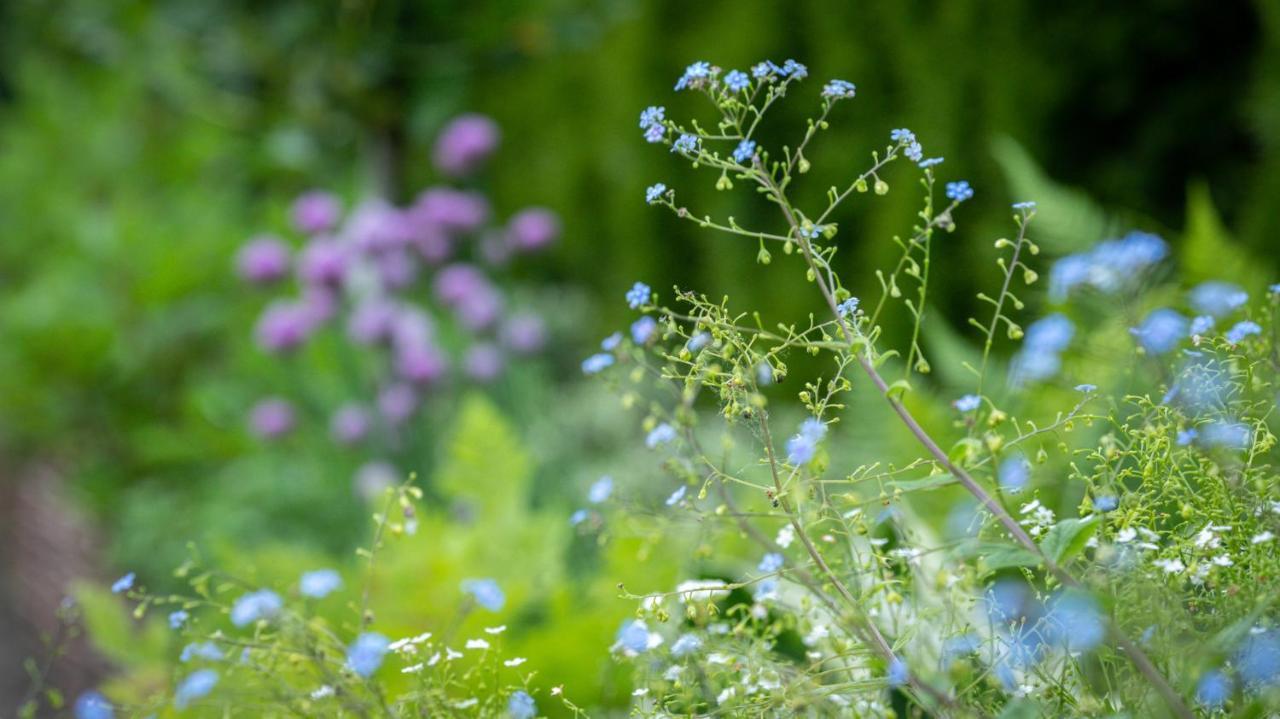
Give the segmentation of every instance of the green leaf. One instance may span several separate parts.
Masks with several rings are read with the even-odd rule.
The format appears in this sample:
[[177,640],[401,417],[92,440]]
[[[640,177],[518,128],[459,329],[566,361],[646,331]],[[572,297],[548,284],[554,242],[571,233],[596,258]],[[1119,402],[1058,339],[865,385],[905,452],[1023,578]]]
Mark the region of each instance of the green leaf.
[[1014,200],[1035,200],[1039,206],[1031,228],[1038,243],[1057,254],[1081,250],[1099,239],[1114,234],[1115,222],[1098,204],[1082,191],[1059,184],[1046,175],[1032,157],[1017,141],[1003,135],[993,141],[993,154],[1004,173]]
[[1245,248],[1236,242],[1222,222],[1213,202],[1207,185],[1201,181],[1189,185],[1184,240],[1181,246],[1181,266],[1188,282],[1228,278],[1255,293],[1262,291],[1267,282],[1264,268],[1268,263],[1261,262]]
[[960,559],[980,559],[984,567],[984,573],[989,573],[1008,568],[1017,567],[1034,567],[1039,565],[1041,560],[1037,554],[1019,546],[996,542],[976,540],[960,544],[955,552]]
[[1082,551],[1098,527],[1096,516],[1082,519],[1076,518],[1064,519],[1051,528],[1042,541],[1040,545],[1044,554],[1058,564],[1064,563]]

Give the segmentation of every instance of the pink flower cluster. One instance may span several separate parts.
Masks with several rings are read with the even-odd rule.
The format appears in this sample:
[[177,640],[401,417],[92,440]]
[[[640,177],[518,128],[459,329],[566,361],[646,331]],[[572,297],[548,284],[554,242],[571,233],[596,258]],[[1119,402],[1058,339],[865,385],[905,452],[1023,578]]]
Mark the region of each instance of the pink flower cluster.
[[[320,332],[335,331],[353,347],[378,354],[382,369],[375,397],[353,398],[332,412],[328,431],[339,444],[355,445],[379,429],[393,430],[413,418],[426,394],[454,381],[490,382],[501,376],[510,358],[538,352],[546,342],[546,330],[540,316],[512,305],[493,275],[519,256],[544,250],[556,241],[562,229],[558,217],[548,209],[533,207],[518,212],[502,225],[495,224],[488,198],[478,192],[442,185],[427,188],[405,207],[378,200],[363,201],[346,213],[338,196],[318,190],[298,196],[291,213],[293,229],[302,237],[299,248],[275,234],[254,237],[239,250],[234,264],[244,282],[263,288],[294,284],[297,293],[267,303],[254,328],[257,345],[267,353],[283,356],[299,351]],[[466,114],[450,123],[441,133],[433,155],[438,172],[454,180],[475,172],[496,149],[500,132],[489,118]],[[252,409],[250,427],[259,437],[276,438],[288,433],[294,426],[294,411],[286,400],[273,396]]]

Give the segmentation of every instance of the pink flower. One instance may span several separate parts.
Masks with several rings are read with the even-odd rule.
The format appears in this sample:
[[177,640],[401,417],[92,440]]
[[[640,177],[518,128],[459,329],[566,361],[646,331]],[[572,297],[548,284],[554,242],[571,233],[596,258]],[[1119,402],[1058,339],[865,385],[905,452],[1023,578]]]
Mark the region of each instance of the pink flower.
[[292,207],[292,218],[294,226],[300,231],[309,234],[315,234],[328,231],[336,225],[341,215],[341,204],[337,197],[329,193],[321,191],[310,191],[299,196],[295,201]]
[[264,439],[273,439],[283,436],[293,429],[295,422],[293,406],[286,400],[275,397],[270,397],[262,400],[253,407],[250,414],[250,428],[254,434]]
[[557,214],[545,208],[534,207],[522,210],[510,219],[507,230],[508,241],[514,249],[524,252],[531,252],[543,249],[555,241],[561,233],[561,224]]
[[497,148],[500,141],[500,129],[490,118],[477,114],[465,114],[454,119],[444,127],[437,139],[433,153],[434,162],[438,170],[451,177],[460,177],[473,173]]
[[291,261],[289,247],[275,235],[261,235],[254,238],[241,247],[236,256],[236,266],[238,274],[246,281],[257,284],[269,284],[284,278],[288,273]]

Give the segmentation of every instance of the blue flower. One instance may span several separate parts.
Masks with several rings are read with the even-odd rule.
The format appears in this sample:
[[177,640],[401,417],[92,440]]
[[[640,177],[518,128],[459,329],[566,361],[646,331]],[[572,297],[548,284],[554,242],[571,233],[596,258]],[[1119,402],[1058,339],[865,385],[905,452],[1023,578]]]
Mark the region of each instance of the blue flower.
[[224,654],[215,643],[208,641],[187,644],[183,649],[180,654],[179,660],[184,663],[191,661],[193,659],[202,659],[210,661],[218,661],[223,659]]
[[951,199],[957,202],[963,202],[973,197],[973,191],[968,182],[961,180],[947,183],[946,188],[946,196]]
[[678,658],[689,654],[698,650],[702,644],[702,639],[694,633],[684,633],[673,644],[671,648],[672,655]]
[[1106,495],[1093,498],[1093,506],[1096,510],[1104,513],[1114,511],[1118,506],[1118,498],[1114,496]]
[[218,673],[211,669],[201,669],[189,675],[180,683],[175,692],[174,704],[177,709],[184,709],[193,701],[207,696],[217,684],[219,679]]
[[818,443],[824,438],[827,431],[826,425],[819,420],[811,417],[807,419],[802,423],[798,433],[789,439],[787,445],[788,461],[792,464],[797,466],[806,464],[812,460],[816,453]]
[[1274,295],[1280,295],[1280,283],[1276,283],[1278,284],[1273,284],[1269,286],[1269,292]]
[[1025,332],[1024,346],[1034,351],[1060,353],[1066,349],[1074,335],[1074,325],[1067,317],[1058,313],[1053,313],[1042,318],[1029,325]]
[[602,350],[610,352],[616,349],[620,344],[623,338],[622,332],[614,332],[603,340],[602,341],[600,346]]
[[771,365],[767,361],[763,361],[756,366],[757,384],[764,386],[771,385],[774,381],[774,371]]
[[569,519],[570,526],[577,526],[586,520],[588,516],[586,509],[579,509],[572,513]]
[[856,97],[856,86],[848,81],[837,79],[833,79],[824,86],[821,93],[823,97],[834,99],[844,99]]
[[660,200],[667,191],[667,187],[662,183],[656,183],[646,189],[645,197],[648,204],[655,204]]
[[779,553],[772,552],[764,554],[757,567],[758,571],[765,573],[772,573],[777,571],[784,565],[784,557]]
[[1261,334],[1262,329],[1258,324],[1252,321],[1242,321],[1235,324],[1226,334],[1226,339],[1233,344],[1237,344],[1242,341],[1248,336]]
[[1247,448],[1252,441],[1252,431],[1248,426],[1242,423],[1222,420],[1218,420],[1204,427],[1202,437],[1205,444],[1213,446],[1239,450]]
[[230,613],[230,617],[233,624],[238,627],[242,627],[262,619],[268,619],[275,616],[282,608],[283,604],[280,598],[275,592],[265,589],[243,595],[235,601]]
[[916,141],[916,137],[912,131],[906,128],[899,128],[891,131],[890,136],[891,141],[903,145],[905,145]]
[[649,302],[651,294],[651,290],[649,286],[641,282],[636,282],[631,289],[627,292],[625,297],[631,309],[637,309]]
[[839,317],[844,318],[850,317],[856,314],[859,304],[859,299],[855,297],[851,297],[837,305],[837,312]]
[[697,152],[699,144],[699,138],[694,135],[685,133],[681,135],[672,145],[671,152],[676,152],[693,153]]
[[736,147],[732,154],[733,158],[740,163],[744,163],[754,155],[756,148],[756,144],[754,140],[744,139]]
[[499,612],[505,604],[505,595],[495,580],[487,578],[485,579],[469,579],[462,582],[461,589],[472,596],[478,605],[492,612]]
[[1241,681],[1249,688],[1258,689],[1275,685],[1280,678],[1280,635],[1273,629],[1246,638],[1235,659]]
[[1087,285],[1108,293],[1114,292],[1137,282],[1145,271],[1168,256],[1168,246],[1161,238],[1149,233],[1134,231],[1121,238],[1100,242],[1088,251],[1066,256],[1053,265],[1050,276],[1050,297],[1056,301],[1063,301],[1073,289],[1082,285]]
[[381,634],[370,632],[360,634],[352,644],[347,648],[346,657],[346,666],[361,677],[369,678],[381,665],[390,645],[390,640]]
[[1008,458],[998,468],[998,479],[1000,487],[1007,492],[1014,493],[1020,492],[1028,484],[1030,477],[1030,467],[1025,458],[1020,455]]
[[1209,315],[1201,315],[1193,319],[1190,325],[1190,334],[1194,336],[1200,336],[1205,335],[1212,331],[1215,325],[1215,318]]
[[656,124],[659,125],[665,120],[665,108],[660,106],[649,106],[640,114],[639,127],[642,129],[646,129]]
[[750,84],[750,79],[744,72],[737,70],[732,70],[724,78],[724,85],[731,91],[736,93],[746,90]]
[[1061,593],[1050,610],[1048,620],[1050,639],[1061,645],[1071,652],[1089,651],[1101,644],[1106,634],[1103,618],[1095,600],[1086,594],[1075,591]]
[[1093,384],[1084,383],[1086,384],[1080,384],[1075,386],[1074,389],[1079,392],[1089,394],[1097,391],[1098,387]]
[[765,60],[753,66],[751,70],[753,77],[766,80],[771,81],[778,75],[782,74],[782,69],[771,61]]
[[920,160],[917,164],[922,169],[927,169],[942,163],[944,162],[944,157],[937,157],[935,158],[931,158]]
[[683,90],[689,87],[695,86],[700,81],[709,77],[711,73],[711,68],[709,63],[704,61],[698,61],[688,66],[683,74],[678,80],[674,88],[677,91]]
[[924,161],[922,145],[918,142],[913,142],[904,147],[904,155],[909,159],[918,164],[922,163]]
[[114,582],[111,587],[111,591],[117,594],[125,592],[132,588],[135,582],[136,576],[134,572],[129,572]]
[[1191,427],[1190,429],[1182,430],[1177,433],[1176,442],[1178,446],[1188,446],[1199,437],[1199,431]]
[[338,572],[332,569],[321,569],[304,573],[300,579],[300,591],[303,596],[318,599],[323,598],[341,587],[343,583],[341,577]]
[[1248,294],[1239,286],[1232,283],[1220,281],[1205,281],[1191,290],[1189,298],[1192,306],[1201,313],[1218,317],[1228,314],[1248,302]]
[[631,326],[630,330],[633,341],[637,344],[642,345],[647,344],[654,336],[658,328],[658,324],[652,317],[645,315],[635,321]]
[[1187,334],[1188,322],[1184,316],[1172,309],[1162,308],[1153,311],[1145,318],[1139,327],[1129,330],[1146,350],[1155,354],[1164,354],[1174,349]]
[[707,346],[711,340],[711,335],[706,332],[698,332],[687,341],[686,347],[691,353],[695,353]]
[[981,397],[973,394],[966,394],[951,403],[954,408],[961,412],[969,412],[978,409],[981,405]]
[[101,693],[91,690],[80,695],[75,702],[73,709],[75,719],[114,719],[114,709],[111,703]]
[[587,498],[590,503],[597,504],[604,502],[610,497],[613,489],[613,479],[607,475],[601,477],[589,487]]
[[1031,211],[1037,209],[1037,203],[1034,201],[1021,201],[1023,202],[1012,203],[1012,209]]
[[635,653],[641,653],[648,650],[649,632],[646,624],[640,620],[629,620],[622,625],[617,635],[617,641],[623,648]]
[[518,690],[510,696],[508,703],[508,714],[511,719],[533,719],[538,715],[536,703],[532,696],[522,690]]
[[662,142],[666,136],[666,128],[661,124],[652,124],[644,132],[644,139],[651,144],[656,144]]
[[807,77],[808,73],[806,66],[792,59],[788,59],[784,63],[781,69],[781,74],[789,78],[798,80]]
[[645,442],[647,447],[654,448],[660,445],[668,443],[676,439],[677,434],[675,429],[669,424],[664,422],[658,425],[647,434]]
[[581,367],[584,374],[591,375],[597,374],[615,363],[615,359],[612,354],[602,353],[597,353],[583,360]]
[[681,486],[670,495],[665,502],[665,506],[673,506],[677,504],[686,496],[687,490],[687,486]]
[[899,657],[894,657],[889,666],[887,676],[888,682],[890,686],[895,687],[903,686],[909,682],[910,674],[907,666]]
[[779,585],[776,578],[771,577],[758,582],[755,586],[753,597],[757,602],[761,602],[777,598],[777,590]]
[[1218,708],[1225,704],[1233,690],[1232,681],[1220,671],[1210,671],[1201,677],[1196,688],[1196,700],[1203,705],[1212,708]]
[[168,622],[171,629],[179,629],[185,625],[189,618],[189,614],[184,610],[177,610],[172,612],[168,616]]

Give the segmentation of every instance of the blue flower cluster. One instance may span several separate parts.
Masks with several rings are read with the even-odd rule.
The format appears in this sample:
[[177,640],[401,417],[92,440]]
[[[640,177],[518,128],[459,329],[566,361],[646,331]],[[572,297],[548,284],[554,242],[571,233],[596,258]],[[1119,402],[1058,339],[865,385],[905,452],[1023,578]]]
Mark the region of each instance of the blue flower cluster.
[[727,89],[735,93],[739,93],[748,89],[750,85],[750,79],[747,74],[739,70],[732,70],[724,78],[724,84]]
[[1106,293],[1112,293],[1133,285],[1150,269],[1166,258],[1169,252],[1167,245],[1159,236],[1135,230],[1121,238],[1102,241],[1087,251],[1063,257],[1053,265],[1050,275],[1050,296],[1055,301],[1062,302],[1077,287],[1087,286]]
[[378,633],[368,632],[360,634],[352,644],[348,647],[346,655],[346,666],[361,677],[368,678],[380,667],[389,648],[390,639]]
[[470,594],[478,605],[491,612],[499,612],[505,604],[505,595],[496,581],[489,578],[483,579],[470,579],[462,581],[461,588],[465,593]]
[[663,196],[667,190],[666,184],[661,183],[656,183],[646,189],[645,199],[648,204],[656,204]]
[[712,73],[712,69],[709,63],[704,61],[698,61],[688,66],[683,74],[677,81],[674,88],[677,91],[692,88],[700,87],[704,81],[711,77]]
[[737,146],[732,154],[734,160],[740,163],[745,163],[754,156],[756,148],[756,142],[748,139],[743,139]]
[[962,180],[947,183],[946,188],[946,196],[950,199],[957,202],[963,202],[972,198],[974,193],[968,182]]
[[1062,314],[1055,313],[1040,319],[1030,325],[1026,330],[1022,349],[1012,357],[1010,368],[1010,383],[1015,386],[1020,386],[1028,382],[1042,381],[1056,375],[1061,367],[1061,354],[1068,346],[1074,334],[1074,324]]
[[689,154],[697,152],[700,142],[699,138],[691,134],[680,134],[680,137],[671,145],[671,152],[676,152]]
[[664,123],[665,117],[665,108],[660,106],[650,106],[641,113],[639,125],[644,132],[644,137],[648,143],[659,143],[665,138],[666,131]]
[[825,84],[822,90],[822,97],[835,100],[842,99],[850,99],[856,96],[856,86],[852,83],[844,80],[834,79]]

